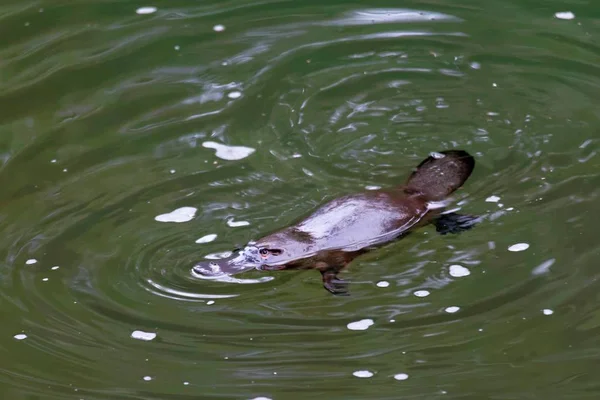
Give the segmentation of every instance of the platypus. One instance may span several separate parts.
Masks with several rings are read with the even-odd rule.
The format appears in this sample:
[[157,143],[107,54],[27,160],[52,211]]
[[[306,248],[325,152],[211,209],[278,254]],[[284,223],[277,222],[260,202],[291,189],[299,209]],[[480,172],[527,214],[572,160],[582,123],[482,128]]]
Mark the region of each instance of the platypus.
[[340,197],[324,204],[309,216],[292,225],[249,243],[242,249],[237,249],[227,258],[215,261],[201,262],[193,267],[194,273],[209,277],[234,274],[253,269],[270,271],[288,269],[316,269],[321,273],[324,288],[333,294],[348,295],[348,284],[337,275],[357,256],[405,236],[417,228],[432,223],[441,234],[456,233],[471,228],[478,218],[472,215],[461,215],[454,213],[443,213],[448,203],[448,197],[463,184],[471,174],[475,165],[475,159],[464,150],[448,150],[432,153],[415,168],[404,185],[387,189],[374,190]]

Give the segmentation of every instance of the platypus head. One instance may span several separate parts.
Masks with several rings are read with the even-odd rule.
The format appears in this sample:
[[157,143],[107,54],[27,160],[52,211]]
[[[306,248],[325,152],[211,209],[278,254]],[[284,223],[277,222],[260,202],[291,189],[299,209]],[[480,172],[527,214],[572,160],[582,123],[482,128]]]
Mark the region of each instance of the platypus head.
[[195,273],[206,277],[222,275],[225,274],[229,275],[239,273],[253,269],[272,268],[277,269],[278,265],[284,265],[285,263],[283,255],[284,251],[280,249],[276,249],[252,243],[246,246],[242,249],[236,249],[229,257],[217,260],[200,262],[192,268]]

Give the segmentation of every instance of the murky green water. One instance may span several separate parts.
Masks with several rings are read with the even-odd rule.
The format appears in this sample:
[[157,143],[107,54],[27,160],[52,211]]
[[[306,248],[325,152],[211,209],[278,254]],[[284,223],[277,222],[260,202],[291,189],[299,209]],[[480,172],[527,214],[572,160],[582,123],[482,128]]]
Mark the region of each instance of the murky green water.
[[[322,399],[596,399],[600,394],[597,369],[600,346],[598,230],[593,220],[600,209],[599,107],[600,69],[598,10],[590,1],[479,1],[339,2],[158,1],[152,4],[128,1],[4,1],[0,7],[0,378],[1,399]],[[206,281],[193,276],[189,269],[206,255],[230,250],[306,215],[323,201],[370,186],[390,186],[403,182],[410,169],[431,151],[459,147],[477,156],[477,169],[457,197],[466,212],[491,216],[475,229],[458,236],[440,236],[430,227],[355,261],[343,276],[352,282],[350,297],[333,297],[323,290],[318,272],[250,272],[238,277],[246,284]],[[197,208],[194,218],[183,223],[159,222],[154,218],[183,207]],[[232,159],[222,145],[252,148]],[[349,330],[348,324],[366,319],[374,321],[366,330]],[[522,242],[530,247],[514,253],[507,248]],[[157,6],[156,12],[135,13],[142,6]],[[196,243],[198,238],[216,234],[214,242]],[[144,331],[148,340],[132,338],[133,331]]]

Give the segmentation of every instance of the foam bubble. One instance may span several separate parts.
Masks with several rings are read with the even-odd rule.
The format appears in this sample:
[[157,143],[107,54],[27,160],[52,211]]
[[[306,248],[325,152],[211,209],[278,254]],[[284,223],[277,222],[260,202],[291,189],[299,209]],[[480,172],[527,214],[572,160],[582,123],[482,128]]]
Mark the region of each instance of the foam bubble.
[[50,269],[53,270],[57,270],[61,267],[57,266],[54,266]]
[[356,370],[358,371],[354,371],[353,374],[355,377],[364,378],[369,378],[373,376],[374,374],[373,372],[366,370]]
[[240,97],[241,97],[242,93],[239,91],[234,91],[227,94],[230,99],[236,99]]
[[213,29],[216,32],[221,32],[225,30],[225,26],[220,24],[218,24],[214,26]]
[[368,190],[377,190],[381,189],[381,186],[373,185],[369,185],[365,186],[365,189]]
[[187,222],[191,221],[194,217],[197,210],[197,208],[191,207],[181,207],[171,212],[166,214],[162,214],[155,217],[155,220],[159,222],[173,222],[178,223]]
[[272,400],[272,399],[267,397],[261,396],[257,397],[254,398],[249,400]]
[[226,160],[239,160],[247,157],[256,151],[252,148],[243,146],[229,146],[211,141],[207,141],[202,144],[204,148],[211,148],[216,150],[216,157]]
[[216,303],[214,302],[216,301],[210,300],[209,301],[208,300],[206,304],[208,305],[212,305]]
[[493,202],[495,203],[500,201],[500,197],[493,195],[491,196],[490,196],[484,201],[489,202]]
[[131,337],[138,340],[149,341],[150,341],[156,338],[157,334],[152,332],[145,332],[140,330],[136,330],[131,333]]
[[144,376],[143,379],[145,381],[151,381],[152,379],[152,377],[150,376]]
[[28,259],[25,263],[26,265],[30,265],[35,264],[38,262],[36,259]]
[[19,340],[23,340],[27,338],[27,335],[25,334],[17,334],[13,336],[15,338],[13,339]]
[[462,277],[470,275],[470,270],[460,265],[451,265],[449,268],[449,272],[451,276],[456,277]]
[[389,287],[390,285],[390,283],[386,281],[380,281],[379,283],[378,281],[376,285],[379,287],[386,288],[384,287]]
[[347,324],[347,328],[351,330],[366,330],[375,323],[372,319],[363,319],[358,321],[352,322]]
[[149,6],[145,7],[141,7],[136,10],[136,13],[140,15],[145,15],[155,13],[157,10],[157,8],[152,6]]
[[235,221],[232,219],[228,219],[227,221],[227,225],[231,227],[236,227],[247,226],[251,224],[247,221]]
[[394,374],[394,379],[401,381],[406,380],[409,378],[409,375],[405,373]]
[[508,247],[508,250],[512,252],[517,252],[527,250],[530,246],[529,244],[525,243],[517,243]]
[[553,310],[549,309],[543,309],[542,311],[544,315],[551,315],[555,312]]
[[574,13],[570,11],[566,11],[562,12],[557,12],[555,13],[555,17],[559,19],[568,20],[574,19],[575,17]]
[[419,291],[415,291],[414,294],[417,297],[426,297],[430,295],[430,292],[426,290],[417,290]]
[[448,307],[444,310],[448,313],[455,313],[460,310],[460,307],[456,306],[451,306],[449,307]]
[[196,240],[195,243],[201,244],[206,243],[212,242],[213,241],[217,238],[217,234],[208,234]]

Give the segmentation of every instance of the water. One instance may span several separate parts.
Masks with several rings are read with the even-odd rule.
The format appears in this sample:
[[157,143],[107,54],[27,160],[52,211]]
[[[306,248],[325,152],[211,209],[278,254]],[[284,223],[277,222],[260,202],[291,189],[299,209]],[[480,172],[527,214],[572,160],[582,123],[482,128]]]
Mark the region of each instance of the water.
[[[7,0],[0,7],[0,235],[0,360],[0,392],[2,399],[180,399],[184,398],[361,399],[597,398],[600,391],[596,374],[599,330],[596,214],[600,192],[597,92],[600,85],[597,13],[591,2],[486,1],[332,2],[75,2]],[[229,251],[304,216],[327,199],[366,188],[397,185],[429,152],[462,147],[477,157],[477,168],[456,199],[465,212],[492,215],[485,223],[459,236],[438,236],[431,227],[355,261],[343,276],[352,282],[350,298],[334,297],[325,292],[316,271],[248,272],[227,283],[192,277],[191,266],[208,254]],[[154,218],[185,207],[178,222],[159,222]],[[451,264],[468,269],[468,276],[451,276]],[[361,320],[374,321],[358,332],[346,326]],[[573,12],[573,19],[555,18],[556,12]]]

